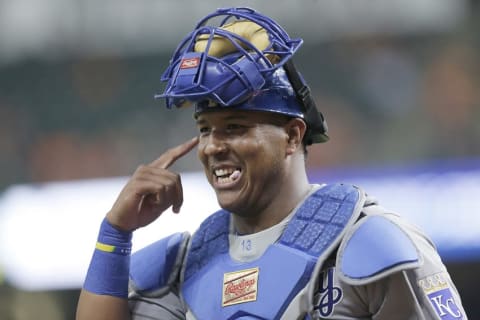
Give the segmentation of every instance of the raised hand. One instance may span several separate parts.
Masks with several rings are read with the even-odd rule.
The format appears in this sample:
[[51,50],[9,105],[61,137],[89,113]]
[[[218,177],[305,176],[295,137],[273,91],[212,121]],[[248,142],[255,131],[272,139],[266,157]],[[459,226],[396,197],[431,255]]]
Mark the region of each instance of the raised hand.
[[198,143],[198,138],[196,137],[176,147],[169,149],[158,158],[149,164],[139,166],[122,190],[111,209],[107,214],[107,219],[111,224],[120,229],[126,231],[132,231],[138,228],[148,225],[152,222],[167,209],[171,206],[174,213],[178,213],[183,202],[183,190],[179,174],[166,170],[176,161],[192,150]]

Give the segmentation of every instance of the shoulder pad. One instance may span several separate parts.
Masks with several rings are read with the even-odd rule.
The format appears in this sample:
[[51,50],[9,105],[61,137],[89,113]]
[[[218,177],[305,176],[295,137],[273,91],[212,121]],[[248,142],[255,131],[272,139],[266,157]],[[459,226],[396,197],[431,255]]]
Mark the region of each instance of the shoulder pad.
[[157,241],[134,253],[131,258],[130,269],[130,289],[145,296],[156,296],[159,292],[171,285],[177,278],[190,235],[186,232],[184,233],[176,233]]
[[230,220],[230,213],[222,209],[207,217],[200,225],[193,235],[187,255],[185,266],[184,266],[182,282],[188,279],[195,274],[210,261],[213,256],[224,253],[229,252],[229,240],[228,240]]
[[361,285],[369,283],[385,277],[397,271],[415,268],[421,265],[420,256],[414,243],[403,229],[396,224],[392,220],[380,215],[372,215],[363,218],[353,226],[352,230],[343,240],[337,255],[337,270],[341,279],[347,283],[353,285]]
[[363,192],[358,188],[352,185],[338,184],[331,184],[320,188],[305,199],[288,224],[284,232],[279,240],[279,243],[298,249],[310,255],[318,258],[323,255],[328,256],[333,250],[337,248],[342,238],[349,228],[358,219],[365,200]]

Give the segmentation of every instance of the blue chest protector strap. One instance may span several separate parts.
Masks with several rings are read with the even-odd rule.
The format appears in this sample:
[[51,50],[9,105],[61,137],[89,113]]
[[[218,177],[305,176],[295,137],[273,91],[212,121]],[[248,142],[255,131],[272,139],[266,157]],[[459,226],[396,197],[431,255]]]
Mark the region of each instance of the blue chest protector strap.
[[[192,238],[183,274],[182,295],[189,308],[197,319],[280,319],[293,299],[308,286],[309,282],[324,261],[338,246],[346,230],[357,220],[364,202],[364,194],[353,186],[339,184],[326,186],[318,190],[306,199],[288,224],[283,234],[277,242],[270,245],[260,258],[249,262],[234,261],[229,254],[229,233],[230,213],[222,210],[207,218]],[[312,285],[310,296],[314,297]]]

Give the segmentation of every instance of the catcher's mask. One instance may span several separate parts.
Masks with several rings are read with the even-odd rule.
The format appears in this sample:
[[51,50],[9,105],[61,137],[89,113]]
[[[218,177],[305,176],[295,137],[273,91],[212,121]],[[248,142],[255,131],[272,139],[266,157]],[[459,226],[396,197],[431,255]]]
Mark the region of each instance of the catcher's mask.
[[164,93],[154,96],[158,98],[166,98],[167,108],[187,106],[193,104],[195,108],[195,114],[216,108],[232,107],[237,109],[272,112],[301,118],[308,124],[305,140],[307,145],[314,143],[324,142],[328,140],[326,123],[322,114],[317,110],[309,89],[300,73],[296,70],[291,58],[302,43],[303,39],[291,39],[282,27],[271,19],[249,8],[227,8],[218,10],[208,15],[199,22],[194,29],[179,45],[175,51],[166,70],[160,80],[167,83]]

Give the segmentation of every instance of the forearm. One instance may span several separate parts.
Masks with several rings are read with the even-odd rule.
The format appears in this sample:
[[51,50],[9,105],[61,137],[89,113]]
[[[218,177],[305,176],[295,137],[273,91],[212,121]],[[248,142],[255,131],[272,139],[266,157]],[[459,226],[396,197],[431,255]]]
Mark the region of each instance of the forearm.
[[130,319],[128,304],[128,289],[130,262],[131,241],[132,233],[121,231],[110,225],[105,218],[100,228],[98,239],[92,259],[89,266],[84,284],[78,302],[76,320],[122,320]]
[[179,174],[168,171],[168,167],[195,147],[198,143],[198,138],[196,137],[174,148],[168,150],[157,159],[148,165],[140,165],[120,193],[111,209],[101,224],[98,239],[77,306],[76,320],[120,320],[131,319],[128,303],[128,288],[130,268],[130,259],[132,231],[150,224],[170,206],[174,212],[178,212],[183,201],[183,193]]
[[131,318],[128,306],[128,300],[126,299],[112,296],[95,294],[83,289],[81,292],[77,307],[76,320],[130,320]]

